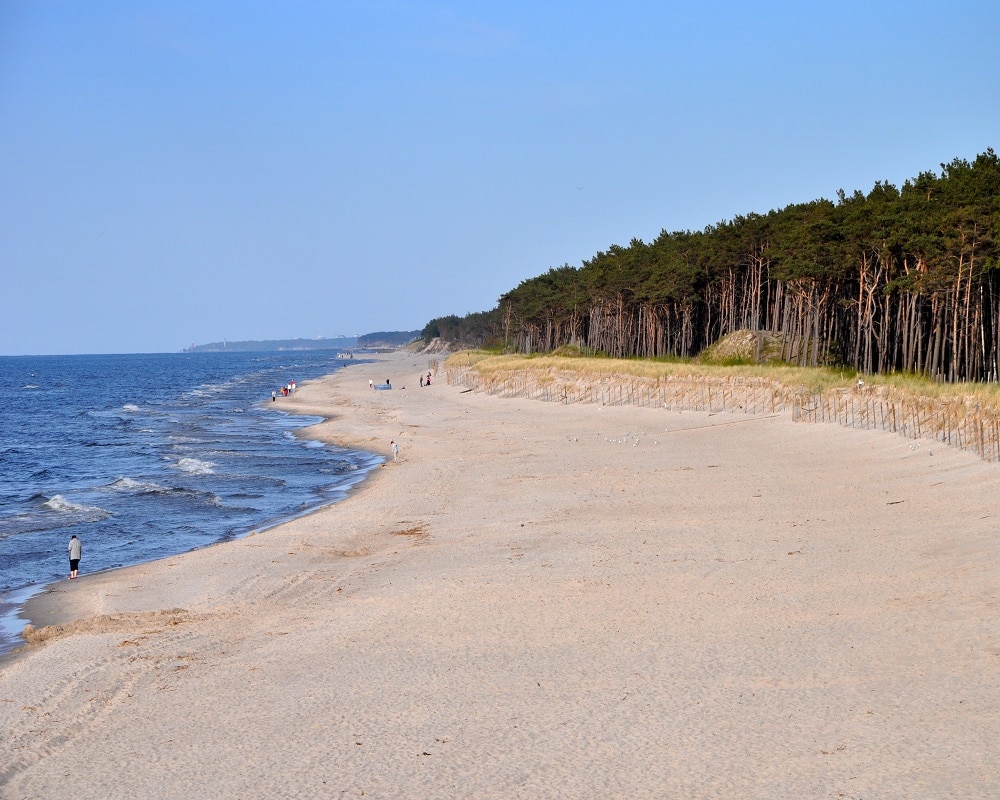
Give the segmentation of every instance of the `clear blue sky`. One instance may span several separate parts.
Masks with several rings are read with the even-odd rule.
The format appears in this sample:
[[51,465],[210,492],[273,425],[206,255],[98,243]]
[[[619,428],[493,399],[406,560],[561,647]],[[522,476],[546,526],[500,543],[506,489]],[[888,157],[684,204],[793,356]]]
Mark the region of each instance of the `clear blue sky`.
[[1000,3],[990,0],[879,2],[543,2],[273,0],[269,2],[0,0],[0,251],[2,298],[0,354],[176,351],[194,342],[324,336],[422,328],[432,317],[491,309],[501,293],[555,265],[577,265],[609,245],[716,222],[889,181],[896,184],[945,162],[1000,148]]

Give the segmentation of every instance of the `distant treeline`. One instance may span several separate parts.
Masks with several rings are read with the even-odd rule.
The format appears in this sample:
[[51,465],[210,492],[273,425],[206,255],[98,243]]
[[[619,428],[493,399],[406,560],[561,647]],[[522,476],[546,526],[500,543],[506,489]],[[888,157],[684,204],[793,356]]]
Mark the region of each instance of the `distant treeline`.
[[910,371],[949,381],[997,381],[1000,371],[1000,162],[990,148],[971,162],[959,159],[905,182],[901,189],[880,181],[866,194],[838,192],[837,202],[822,199],[721,222],[700,231],[663,232],[650,244],[634,238],[626,247],[614,245],[576,267],[565,265],[528,280],[502,295],[495,310],[464,316],[433,319],[421,332],[426,341],[436,337],[473,346],[497,346],[513,352],[550,351],[567,344],[617,357],[690,357],[734,330],[769,330],[784,342],[783,358],[805,366],[834,362],[868,373]]
[[421,338],[421,331],[382,331],[357,336],[308,339],[226,341],[200,345],[193,344],[182,352],[263,352],[296,350],[353,349],[357,348],[366,349],[389,347],[401,347]]
[[401,347],[421,338],[421,331],[384,331],[380,332],[369,333],[358,337],[358,348]]
[[192,344],[189,348],[185,348],[182,352],[262,352],[300,350],[349,349],[358,346],[359,337],[335,337],[333,338],[268,340],[225,341],[199,345]]

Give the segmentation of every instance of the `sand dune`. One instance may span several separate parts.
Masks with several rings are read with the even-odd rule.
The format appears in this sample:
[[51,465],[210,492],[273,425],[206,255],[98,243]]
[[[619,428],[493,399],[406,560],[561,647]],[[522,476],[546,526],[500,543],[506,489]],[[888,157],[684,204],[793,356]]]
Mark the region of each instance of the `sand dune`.
[[[389,455],[389,440],[400,442],[400,462],[389,461],[346,500],[302,519],[224,545],[54,587],[30,606],[40,640],[0,666],[0,796],[7,798],[279,798],[288,797],[525,798],[991,798],[1000,796],[1000,674],[998,466],[937,445],[932,452],[889,434],[795,424],[785,417],[738,417],[619,407],[568,406],[463,393],[440,377],[430,388],[418,387],[427,358],[397,354],[302,386],[285,406],[328,417],[309,435]],[[394,391],[370,391],[368,379],[393,381]]]

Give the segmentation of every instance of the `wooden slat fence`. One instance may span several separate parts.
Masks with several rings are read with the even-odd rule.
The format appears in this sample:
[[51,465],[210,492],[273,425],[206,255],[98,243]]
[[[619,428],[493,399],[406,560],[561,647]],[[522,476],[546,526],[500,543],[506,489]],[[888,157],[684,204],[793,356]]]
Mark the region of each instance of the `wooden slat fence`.
[[1000,461],[1000,416],[991,409],[983,409],[958,401],[944,401],[898,395],[881,388],[839,389],[822,393],[810,393],[801,388],[791,388],[763,378],[734,377],[728,378],[698,376],[645,379],[627,375],[605,376],[584,381],[575,374],[552,372],[541,375],[527,371],[485,376],[471,368],[446,368],[444,375],[450,384],[496,396],[535,399],[551,402],[633,406],[684,410],[754,414],[788,413],[797,422],[834,423],[853,428],[892,432],[911,439],[927,439],[974,452],[986,461]]

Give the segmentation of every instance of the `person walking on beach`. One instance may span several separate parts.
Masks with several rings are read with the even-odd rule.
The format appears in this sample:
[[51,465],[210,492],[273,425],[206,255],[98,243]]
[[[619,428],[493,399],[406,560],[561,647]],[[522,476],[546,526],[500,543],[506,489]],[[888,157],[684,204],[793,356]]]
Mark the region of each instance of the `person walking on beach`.
[[398,462],[398,458],[399,448],[398,444],[394,440],[390,442],[394,462]]
[[70,568],[70,579],[77,579],[79,563],[82,555],[82,543],[74,533],[69,541],[68,548]]

